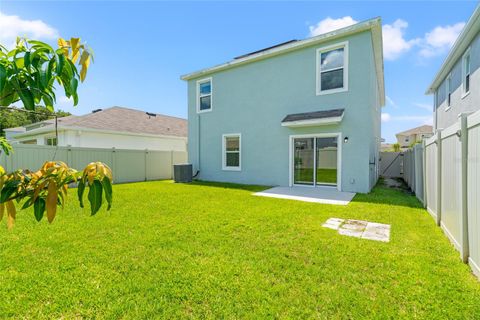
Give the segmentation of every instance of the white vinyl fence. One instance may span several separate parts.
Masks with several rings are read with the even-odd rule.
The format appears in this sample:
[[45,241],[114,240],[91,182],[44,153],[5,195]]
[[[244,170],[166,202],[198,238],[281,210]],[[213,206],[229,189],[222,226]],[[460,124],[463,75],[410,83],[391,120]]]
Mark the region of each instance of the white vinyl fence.
[[462,115],[454,125],[443,130],[439,130],[436,134],[419,145],[405,152],[404,159],[404,179],[417,196],[423,203],[436,222],[444,231],[461,255],[463,261],[470,264],[475,274],[480,277],[480,121],[480,111],[470,115]]
[[113,175],[114,183],[119,183],[169,179],[173,178],[173,165],[187,162],[187,152],[168,151],[132,150],[114,149],[83,148],[73,147],[59,147],[21,144],[15,144],[13,153],[8,156],[3,153],[0,156],[0,164],[8,171],[23,169],[38,170],[46,161],[57,160],[65,162],[71,167],[80,171],[90,162],[99,161],[106,163],[112,169]]

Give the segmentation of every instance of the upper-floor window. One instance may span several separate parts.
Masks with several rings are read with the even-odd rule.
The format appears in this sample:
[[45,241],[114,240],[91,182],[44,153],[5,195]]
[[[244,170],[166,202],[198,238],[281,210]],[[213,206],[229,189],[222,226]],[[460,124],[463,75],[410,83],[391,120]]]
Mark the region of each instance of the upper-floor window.
[[446,95],[447,105],[447,109],[450,108],[451,104],[451,88],[451,75],[449,75],[446,80]]
[[470,68],[471,62],[470,50],[469,48],[463,57],[462,70],[464,71],[462,72],[463,76],[462,80],[463,84],[463,94],[465,94],[469,92],[470,86],[470,80],[471,66]]
[[348,90],[348,43],[346,42],[345,42],[331,46],[317,49],[317,95],[339,92]]
[[197,112],[202,112],[211,111],[212,107],[212,79],[210,78],[206,78],[208,79],[204,79],[197,81]]

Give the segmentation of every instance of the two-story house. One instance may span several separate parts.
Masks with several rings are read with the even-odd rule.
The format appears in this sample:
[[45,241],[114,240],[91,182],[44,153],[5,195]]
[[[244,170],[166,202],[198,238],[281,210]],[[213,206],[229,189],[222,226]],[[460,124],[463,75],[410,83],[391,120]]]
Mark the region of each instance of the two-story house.
[[376,18],[314,37],[299,41],[294,40],[235,58],[229,62],[182,76],[188,83],[188,104],[189,160],[200,179],[216,181],[277,186],[332,186],[342,191],[369,192],[377,181],[380,143],[381,109],[385,101],[383,65],[381,20]]
[[444,129],[450,126],[456,122],[460,114],[474,112],[480,109],[480,6],[479,4],[463,29],[426,93],[434,95],[434,125],[435,129]]
[[400,146],[400,147],[405,149],[410,148],[413,144],[421,142],[422,140],[433,136],[433,127],[430,125],[421,125],[423,126],[416,127],[396,134],[397,142]]

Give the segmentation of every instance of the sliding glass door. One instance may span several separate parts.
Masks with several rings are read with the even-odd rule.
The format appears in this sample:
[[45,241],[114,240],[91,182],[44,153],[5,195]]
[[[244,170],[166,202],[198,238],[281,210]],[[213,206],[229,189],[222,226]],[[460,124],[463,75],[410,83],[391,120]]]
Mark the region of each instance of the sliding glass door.
[[293,183],[296,185],[337,185],[337,158],[338,154],[337,145],[337,137],[310,137],[306,138],[293,138],[293,152],[294,156],[293,163]]
[[316,177],[316,184],[329,185],[337,185],[337,137],[329,137],[327,138],[316,138],[316,171],[315,169]]

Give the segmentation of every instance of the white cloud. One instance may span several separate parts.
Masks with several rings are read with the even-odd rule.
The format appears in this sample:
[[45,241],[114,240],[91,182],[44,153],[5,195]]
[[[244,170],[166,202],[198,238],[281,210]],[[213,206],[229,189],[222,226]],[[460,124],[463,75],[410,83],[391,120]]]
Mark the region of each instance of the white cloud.
[[407,22],[401,19],[397,19],[393,24],[385,24],[382,31],[383,35],[383,48],[384,58],[387,60],[394,60],[404,53],[408,51],[415,45],[419,42],[419,39],[415,39],[407,40],[404,38],[405,32],[408,26]]
[[59,35],[57,30],[40,20],[26,20],[14,15],[7,15],[1,12],[0,13],[0,43],[5,46],[9,47],[13,47],[17,36],[24,36],[38,40],[48,40],[57,38]]
[[309,27],[310,32],[310,36],[316,36],[322,34],[327,33],[331,31],[349,26],[358,22],[350,16],[346,16],[341,18],[335,19],[328,17],[322,20],[315,25]]
[[389,122],[391,119],[391,115],[388,113],[382,113],[381,116],[381,121],[384,122]]
[[422,109],[429,111],[432,111],[433,110],[433,106],[431,104],[425,103],[414,103],[414,107],[415,106]]
[[424,38],[421,44],[422,48],[420,51],[420,55],[424,57],[431,57],[437,55],[442,54],[452,47],[455,41],[462,30],[465,24],[464,22],[460,22],[453,25],[439,26],[435,27],[432,31],[426,33]]
[[416,123],[427,124],[431,125],[433,122],[433,117],[430,115],[425,116],[421,115],[409,115],[397,116],[393,116],[388,113],[382,113],[381,118],[383,123],[384,122],[411,122]]
[[398,108],[398,105],[388,96],[386,96],[386,101],[387,99],[388,106],[392,106],[394,108]]

